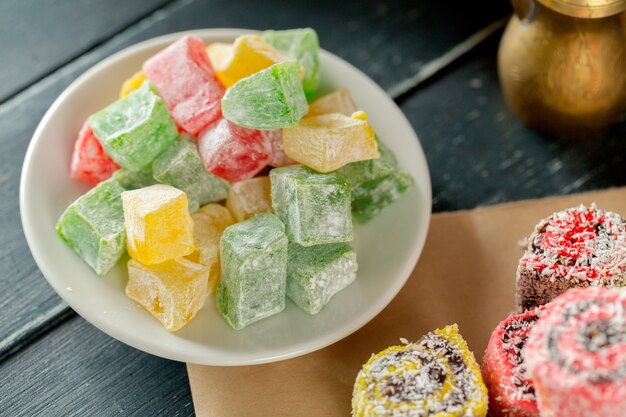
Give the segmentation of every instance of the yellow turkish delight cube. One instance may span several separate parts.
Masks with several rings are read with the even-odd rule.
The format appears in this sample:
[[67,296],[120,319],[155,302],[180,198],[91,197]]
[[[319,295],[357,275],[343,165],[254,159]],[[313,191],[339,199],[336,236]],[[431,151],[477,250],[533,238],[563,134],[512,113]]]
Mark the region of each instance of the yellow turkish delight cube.
[[145,73],[142,71],[138,71],[130,78],[126,80],[123,84],[119,94],[119,98],[124,98],[133,91],[139,88],[147,78]]
[[123,205],[128,252],[132,258],[146,265],[150,265],[159,263],[188,255],[194,251],[193,236],[193,224],[188,209],[188,202],[186,194],[182,191],[169,185],[158,184],[135,190],[123,192],[121,196]]
[[268,176],[261,176],[231,184],[229,195],[226,201],[226,206],[234,216],[236,222],[241,222],[259,213],[272,213],[271,191],[270,180]]
[[129,277],[126,288],[127,296],[138,303],[159,320],[168,331],[177,331],[190,321],[203,306],[207,295],[207,289],[209,270],[206,266],[181,258],[149,266],[140,263],[132,259],[128,263]]
[[355,112],[357,112],[357,107],[348,89],[344,88],[341,88],[312,102],[309,106],[309,110],[307,117],[325,114],[335,113],[339,113],[350,117]]
[[221,275],[220,252],[220,239],[223,232],[227,227],[235,223],[230,211],[225,207],[218,204],[208,204],[201,208],[191,216],[194,223],[194,244],[196,249],[192,254],[187,256],[187,259],[197,262],[209,268],[208,284],[207,289],[209,294],[214,292],[220,280]]
[[283,129],[283,145],[285,154],[297,162],[323,173],[333,171],[340,168],[349,163],[364,160],[375,159],[380,156],[375,138],[374,132],[368,123],[366,114],[362,112],[356,112],[351,116],[347,116],[337,113],[308,117],[302,119],[298,125]]
[[209,44],[206,49],[210,61],[212,65],[215,72],[222,71],[227,68],[227,66],[232,58],[233,50],[233,44],[220,42],[217,42]]
[[227,89],[239,80],[255,73],[277,63],[287,60],[288,58],[266,43],[257,35],[244,35],[237,38],[230,49],[228,44],[219,43],[210,45],[207,49],[208,54],[217,76]]

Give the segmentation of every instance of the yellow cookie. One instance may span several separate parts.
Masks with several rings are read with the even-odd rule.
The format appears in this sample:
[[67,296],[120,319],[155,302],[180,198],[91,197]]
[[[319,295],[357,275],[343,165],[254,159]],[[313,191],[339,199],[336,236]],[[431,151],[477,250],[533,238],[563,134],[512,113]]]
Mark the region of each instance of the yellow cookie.
[[473,354],[460,334],[456,325],[451,325],[434,331],[422,337],[417,343],[391,347],[371,357],[359,373],[354,386],[352,404],[352,416],[357,417],[401,417],[405,416],[442,417],[486,417],[488,404],[487,391]]

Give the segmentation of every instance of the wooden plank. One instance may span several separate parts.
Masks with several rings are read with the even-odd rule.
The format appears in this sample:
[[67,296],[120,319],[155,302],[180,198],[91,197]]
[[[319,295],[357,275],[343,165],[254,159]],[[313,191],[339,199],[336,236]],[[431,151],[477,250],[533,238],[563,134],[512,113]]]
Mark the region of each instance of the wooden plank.
[[60,0],[39,1],[3,0],[0,4],[0,54],[3,58],[0,65],[2,80],[0,84],[0,102],[82,54],[111,36],[167,3],[170,0],[144,0],[140,2],[131,2],[123,0],[110,0],[105,2],[97,0],[66,1]]
[[0,384],[3,394],[0,398],[0,415],[13,417],[42,416],[52,417],[89,416],[194,416],[185,365],[181,363],[162,359],[136,350],[116,341],[78,317],[74,317],[64,325],[11,358],[0,367]]
[[0,175],[0,193],[4,197],[0,202],[0,232],[10,243],[0,248],[0,287],[8,289],[0,295],[0,360],[45,330],[48,323],[59,322],[55,312],[65,316],[67,309],[46,283],[33,261],[23,237],[18,216],[18,192],[20,168],[30,136],[49,105],[72,80],[90,66],[123,47],[154,36],[174,31],[204,27],[219,27],[234,26],[254,28],[312,26],[319,31],[322,45],[358,66],[388,88],[421,68],[425,63],[442,55],[486,24],[507,12],[507,6],[488,9],[478,20],[466,19],[463,11],[470,6],[460,6],[459,13],[448,13],[442,2],[411,4],[399,1],[388,2],[387,6],[378,6],[371,2],[341,2],[332,7],[335,2],[323,0],[319,7],[297,2],[285,3],[273,0],[264,3],[264,7],[251,6],[252,2],[247,3],[217,0],[210,3],[199,1],[178,1],[157,12],[34,85],[0,106],[0,145],[4,151],[0,155],[3,171]]
[[496,67],[496,50],[498,39],[498,35],[469,55],[463,62],[448,69],[440,80],[432,80],[417,93],[402,102],[401,107],[410,119],[424,147],[432,175],[434,212],[463,209],[509,201],[572,193],[626,185],[626,171],[623,166],[626,155],[626,122],[599,139],[582,141],[557,141],[542,136],[526,127],[507,109],[500,91]]
[[286,2],[279,0],[265,0],[261,7],[250,1],[212,0],[214,1],[195,1],[174,11],[166,18],[137,35],[136,40],[165,33],[199,28],[220,27],[238,27],[262,30],[269,28],[280,29],[309,26],[318,31],[322,47],[338,55],[364,71],[387,90],[392,89],[403,80],[411,78],[430,62],[436,59],[478,31],[510,13],[510,5],[506,2],[498,2],[481,9],[481,13],[475,13],[476,5],[470,2],[457,3],[452,10],[447,2],[407,2],[403,0],[392,0],[381,2],[375,0],[338,2],[333,0],[321,0],[314,2]]

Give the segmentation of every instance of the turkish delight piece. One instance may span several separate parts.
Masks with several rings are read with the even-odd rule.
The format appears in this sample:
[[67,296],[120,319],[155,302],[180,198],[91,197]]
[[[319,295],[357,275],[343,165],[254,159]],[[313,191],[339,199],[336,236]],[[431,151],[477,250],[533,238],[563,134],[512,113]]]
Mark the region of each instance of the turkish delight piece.
[[228,45],[228,47],[221,43],[214,45],[210,45],[207,49],[210,59],[213,64],[218,78],[227,89],[238,81],[270,66],[288,59],[287,57],[262,40],[260,36],[252,34],[239,36],[234,42],[232,46]]
[[335,172],[340,175],[350,184],[352,191],[351,195],[352,201],[352,212],[354,219],[359,223],[366,223],[380,213],[383,209],[399,199],[402,194],[414,187],[414,180],[410,175],[399,171],[395,155],[376,137],[381,158],[347,164]]
[[296,125],[306,113],[308,108],[300,77],[300,67],[297,61],[289,60],[271,66],[267,68],[240,80],[228,89],[222,100],[222,110],[224,118],[240,126],[253,129],[271,130]]
[[124,190],[115,180],[110,179],[100,183],[95,187],[72,203],[65,211],[57,222],[56,229],[62,240],[80,256],[98,275],[104,275],[112,269],[127,249],[125,244],[124,217],[120,195]]
[[119,182],[124,189],[128,191],[146,187],[153,185],[157,183],[152,174],[152,166],[149,165],[139,170],[130,170],[123,168],[115,172],[112,178]]
[[282,129],[277,129],[275,130],[263,131],[268,139],[271,146],[272,153],[269,165],[273,167],[279,167],[296,164],[296,162],[290,158],[285,154],[283,146],[282,133]]
[[196,250],[186,258],[208,267],[210,271],[209,273],[207,290],[209,294],[215,292],[221,276],[220,257],[219,253],[220,239],[225,228],[235,223],[229,210],[223,206],[216,204],[209,204],[202,207],[196,212],[192,214],[194,243]]
[[139,88],[147,78],[145,72],[139,71],[132,76],[124,82],[122,86],[119,94],[119,98],[124,98],[133,91]]
[[312,102],[309,106],[309,112],[307,113],[307,117],[333,113],[339,113],[349,117],[358,110],[348,89],[344,88],[340,88]]
[[217,292],[217,305],[220,312],[234,329],[239,330],[257,321],[282,311],[285,304],[287,254],[288,241],[284,231],[284,225],[275,215],[266,213],[257,215],[248,220],[228,227],[224,232],[221,239],[221,253],[222,275]]
[[146,265],[159,263],[188,255],[194,251],[192,221],[188,209],[188,203],[186,194],[180,190],[168,185],[157,184],[152,186],[130,191],[126,191],[121,194],[123,204],[128,253],[132,258]]
[[340,168],[349,163],[364,160],[379,158],[379,153],[373,129],[368,125],[365,113],[358,112],[350,117],[335,113],[304,118],[298,125],[283,129],[283,147],[287,156],[300,163],[321,172],[329,172]]
[[263,131],[244,128],[231,123],[227,119],[222,119],[202,134],[198,140],[198,149],[205,168],[209,172],[230,182],[235,182],[251,178],[268,165],[272,155],[272,147],[267,136]]
[[238,223],[260,213],[271,213],[272,209],[270,180],[268,176],[261,176],[234,183],[231,186],[226,205]]
[[176,124],[186,132],[195,135],[218,120],[220,116],[220,101],[224,92],[223,87],[217,78],[208,57],[203,41],[197,37],[189,35],[183,37],[149,59],[144,63],[143,68],[148,80],[152,83],[162,98]]
[[155,159],[152,165],[153,176],[160,183],[171,185],[185,192],[190,203],[190,207],[196,206],[196,209],[206,204],[223,200],[228,196],[228,182],[211,174],[206,171],[200,158],[195,141],[192,137],[181,135],[165,152]]
[[80,131],[74,146],[70,169],[70,178],[92,185],[94,185],[111,177],[114,172],[120,168],[110,157],[106,155],[100,143],[93,133],[87,121],[86,121]]
[[356,277],[357,265],[356,252],[346,243],[320,245],[305,247],[290,242],[288,252],[287,281],[287,294],[292,301],[308,314],[317,314],[330,300],[333,296],[353,282]]
[[273,169],[270,173],[272,202],[275,213],[285,224],[289,239],[303,246],[309,246],[330,243],[338,243],[351,241],[353,237],[352,217],[350,211],[351,202],[349,185],[344,179],[334,173],[324,174],[316,172],[303,166],[299,165]]
[[157,319],[168,331],[173,332],[179,330],[189,322],[204,305],[207,294],[207,288],[209,269],[205,266],[180,258],[149,266],[132,259],[128,263],[128,280],[125,291],[127,296],[139,304]]
[[317,88],[319,83],[320,76],[319,67],[319,42],[317,34],[312,28],[304,28],[302,29],[296,29],[277,31],[265,31],[262,36],[263,40],[275,48],[289,57],[298,60],[304,71],[303,87],[307,97],[311,97]]
[[140,88],[132,92],[128,96],[113,103],[104,109],[96,113],[89,118],[89,123],[95,135],[99,140],[107,154],[123,167],[132,170],[138,170],[147,166],[159,155],[172,144],[178,135],[178,131],[161,99],[152,88],[149,82],[144,82]]

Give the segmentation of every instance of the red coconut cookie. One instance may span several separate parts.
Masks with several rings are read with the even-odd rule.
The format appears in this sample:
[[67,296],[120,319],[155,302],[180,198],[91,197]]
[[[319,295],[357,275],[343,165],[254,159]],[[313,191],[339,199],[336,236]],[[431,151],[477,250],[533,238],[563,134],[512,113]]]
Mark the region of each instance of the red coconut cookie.
[[520,312],[547,303],[570,288],[594,286],[619,287],[626,285],[626,223],[622,217],[615,213],[602,211],[593,204],[589,208],[582,205],[574,208],[555,213],[539,222],[534,231],[528,239],[528,245],[524,254],[519,263],[517,273],[517,302]]
[[539,417],[536,401],[534,386],[527,376],[526,365],[522,356],[522,350],[526,343],[528,335],[538,319],[536,308],[520,314],[509,316],[496,327],[492,334],[482,362],[482,375],[489,392],[489,407],[490,415],[494,417]]
[[539,411],[542,416],[561,417],[624,417],[626,413],[626,289],[589,288],[571,290],[558,297],[543,310],[537,323],[531,331],[523,355],[527,365],[528,374],[535,385]]

